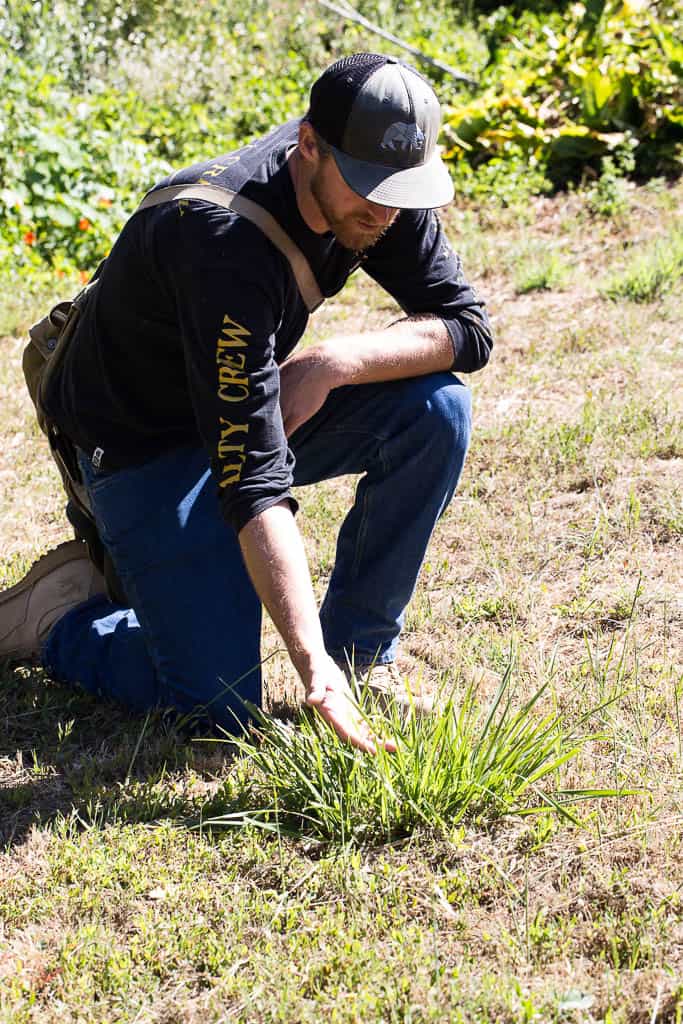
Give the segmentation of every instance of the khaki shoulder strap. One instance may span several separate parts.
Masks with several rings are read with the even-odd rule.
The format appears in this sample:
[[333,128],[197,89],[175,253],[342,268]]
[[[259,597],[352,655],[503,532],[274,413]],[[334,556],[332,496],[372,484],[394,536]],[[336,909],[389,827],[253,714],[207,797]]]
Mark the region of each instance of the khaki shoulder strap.
[[177,199],[202,199],[235,212],[254,223],[286,257],[291,267],[301,295],[310,313],[319,307],[324,299],[308,261],[302,252],[271,214],[255,202],[233,191],[209,184],[185,185],[169,186],[149,192],[143,199],[135,212]]

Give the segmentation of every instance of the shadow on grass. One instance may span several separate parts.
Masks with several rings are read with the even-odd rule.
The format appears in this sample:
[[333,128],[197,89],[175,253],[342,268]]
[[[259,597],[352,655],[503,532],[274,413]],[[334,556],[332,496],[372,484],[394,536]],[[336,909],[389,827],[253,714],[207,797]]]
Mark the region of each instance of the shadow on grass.
[[224,741],[193,743],[198,727],[182,726],[160,711],[146,717],[132,715],[115,704],[52,682],[42,669],[16,665],[0,667],[0,844],[7,846],[21,843],[33,826],[43,826],[60,817],[73,817],[85,826],[99,826],[118,821],[141,822],[194,815],[210,793],[213,778],[233,756],[232,746]]

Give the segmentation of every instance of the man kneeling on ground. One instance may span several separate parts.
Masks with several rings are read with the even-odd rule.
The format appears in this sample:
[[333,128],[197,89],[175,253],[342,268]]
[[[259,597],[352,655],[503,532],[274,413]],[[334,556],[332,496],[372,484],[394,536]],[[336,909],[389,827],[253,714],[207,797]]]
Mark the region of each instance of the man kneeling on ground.
[[[187,713],[202,710],[230,733],[247,723],[244,701],[261,704],[260,637],[262,603],[268,609],[313,705],[342,738],[370,751],[374,742],[349,696],[348,664],[360,674],[371,666],[380,688],[396,657],[399,634],[433,527],[454,494],[470,436],[470,393],[452,371],[472,372],[486,364],[493,341],[485,310],[469,286],[434,210],[452,200],[453,185],[436,149],[441,114],[434,91],[414,69],[392,57],[358,53],[330,66],[312,87],[308,113],[243,148],[175,173],[152,191],[153,202],[127,222],[105,263],[72,338],[42,398],[50,417],[75,446],[81,475],[100,538],[126,596],[113,603],[78,539],[45,556],[24,580],[0,596],[0,657],[39,657],[51,677],[121,701],[139,712],[159,705]],[[337,336],[295,352],[310,314],[294,264],[253,220],[208,198],[175,198],[156,203],[158,189],[209,184],[259,205],[295,243],[315,290],[331,297],[360,266],[401,305],[406,317],[382,331]],[[362,474],[353,504],[339,532],[334,569],[318,615],[291,488],[345,474]]]

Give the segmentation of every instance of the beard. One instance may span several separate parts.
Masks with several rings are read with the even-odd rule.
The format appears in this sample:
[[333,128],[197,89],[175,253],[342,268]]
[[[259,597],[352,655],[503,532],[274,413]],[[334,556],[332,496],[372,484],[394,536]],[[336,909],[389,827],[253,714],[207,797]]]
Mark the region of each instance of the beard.
[[346,248],[359,253],[363,253],[377,242],[387,231],[395,221],[398,215],[398,211],[386,222],[375,228],[367,226],[367,220],[370,215],[365,211],[339,216],[336,210],[325,191],[321,173],[321,165],[310,179],[310,189],[330,229],[340,244]]

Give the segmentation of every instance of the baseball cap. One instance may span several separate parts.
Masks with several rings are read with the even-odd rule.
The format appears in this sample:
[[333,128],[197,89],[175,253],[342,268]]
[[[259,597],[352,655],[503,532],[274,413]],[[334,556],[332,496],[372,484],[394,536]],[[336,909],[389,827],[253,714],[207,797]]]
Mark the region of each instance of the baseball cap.
[[394,57],[371,53],[357,53],[335,62],[313,84],[306,118],[324,141],[328,143],[340,172],[351,190],[379,205],[401,208],[437,208],[451,201],[454,191],[449,172],[439,156],[436,145],[440,124],[440,106],[430,85],[414,68]]

